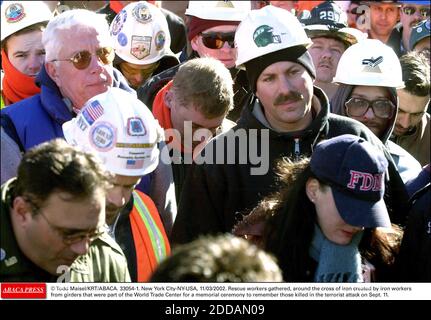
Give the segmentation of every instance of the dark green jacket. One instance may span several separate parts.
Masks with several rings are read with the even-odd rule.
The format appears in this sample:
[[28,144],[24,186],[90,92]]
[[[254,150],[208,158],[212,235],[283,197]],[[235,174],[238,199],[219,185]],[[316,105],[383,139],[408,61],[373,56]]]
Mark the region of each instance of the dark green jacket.
[[86,255],[78,257],[69,269],[58,276],[52,275],[32,263],[23,253],[20,249],[14,235],[10,217],[11,195],[11,190],[14,184],[15,177],[5,183],[1,188],[0,236],[0,245],[1,249],[0,264],[0,282],[110,282],[130,282],[130,276],[128,272],[126,259],[121,249],[108,234],[102,236],[90,245],[89,251]]

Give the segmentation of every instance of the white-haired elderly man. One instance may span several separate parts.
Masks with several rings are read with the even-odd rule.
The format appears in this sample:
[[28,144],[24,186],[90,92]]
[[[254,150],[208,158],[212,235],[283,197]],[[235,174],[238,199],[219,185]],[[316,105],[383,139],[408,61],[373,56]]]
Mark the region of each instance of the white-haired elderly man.
[[[106,91],[111,87],[117,87],[134,93],[121,73],[111,65],[115,56],[107,22],[104,16],[85,9],[75,9],[66,11],[50,20],[42,37],[42,42],[46,52],[44,66],[35,80],[41,88],[41,93],[11,105],[1,111],[2,144],[1,148],[2,154],[17,154],[17,150],[23,152],[43,142],[56,138],[63,138],[62,124],[76,116],[87,100]],[[166,192],[161,191],[168,189],[169,185],[160,185],[160,181],[169,181],[169,172],[161,172],[161,178],[156,174],[153,180],[147,183],[150,195],[152,191],[160,195],[160,199],[153,199],[158,205],[159,211],[170,215],[169,222],[176,213],[176,206],[172,207],[168,202]],[[1,183],[11,177],[15,176],[20,157],[18,156],[1,163]],[[95,118],[99,115],[95,113],[90,116]]]
[[[25,151],[38,144],[59,137],[63,137],[61,125],[75,116],[80,110],[86,101],[96,95],[104,92],[111,86],[119,87],[129,91],[133,91],[118,71],[112,67],[112,61],[114,57],[108,25],[103,16],[84,9],[77,9],[64,12],[51,20],[43,34],[42,40],[46,53],[44,65],[37,77],[36,82],[41,88],[41,93],[11,105],[1,112],[1,126],[7,135],[12,138],[21,151]],[[14,167],[4,168],[2,163],[2,181],[7,171],[16,172]]]

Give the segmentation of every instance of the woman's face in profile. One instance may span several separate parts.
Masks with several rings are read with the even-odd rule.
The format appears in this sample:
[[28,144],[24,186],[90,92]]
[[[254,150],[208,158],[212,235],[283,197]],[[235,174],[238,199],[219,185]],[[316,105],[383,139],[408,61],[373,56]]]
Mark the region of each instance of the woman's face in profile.
[[345,245],[349,244],[356,233],[362,230],[362,228],[349,225],[343,220],[339,213],[335,203],[331,187],[323,185],[316,179],[312,178],[307,183],[307,195],[312,203],[314,203],[317,216],[317,222],[320,228],[327,239],[339,245]]

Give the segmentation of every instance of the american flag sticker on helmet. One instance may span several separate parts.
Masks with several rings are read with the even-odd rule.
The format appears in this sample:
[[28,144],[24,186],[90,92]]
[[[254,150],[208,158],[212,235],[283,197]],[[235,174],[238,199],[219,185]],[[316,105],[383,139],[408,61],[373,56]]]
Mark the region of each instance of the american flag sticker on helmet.
[[126,163],[126,169],[139,169],[143,168],[144,164],[144,160],[142,159],[136,160],[129,159]]
[[96,120],[103,115],[104,111],[104,109],[97,100],[95,101],[94,101],[89,105],[82,111],[82,114],[86,121],[91,125],[93,124],[95,120]]

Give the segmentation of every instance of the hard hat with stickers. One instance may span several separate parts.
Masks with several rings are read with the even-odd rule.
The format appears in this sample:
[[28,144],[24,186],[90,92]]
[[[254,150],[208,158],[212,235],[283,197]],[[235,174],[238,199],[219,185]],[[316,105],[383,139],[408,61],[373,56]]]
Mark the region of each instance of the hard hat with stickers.
[[404,83],[402,77],[402,69],[398,58],[392,48],[384,44],[380,41],[376,39],[368,39],[353,45],[347,49],[341,57],[339,61],[336,73],[333,82],[351,85],[377,86],[386,87],[390,87],[399,89],[404,87]]
[[258,57],[277,51],[291,47],[298,46],[310,47],[312,43],[306,34],[302,26],[295,16],[286,10],[273,6],[267,6],[261,9],[249,11],[249,13],[239,25],[235,34],[235,45],[237,48],[237,57],[236,64],[238,68],[243,68],[243,64]]
[[42,1],[2,1],[1,6],[1,41],[20,30],[35,24],[49,21],[54,16],[47,5]]
[[129,176],[142,176],[154,171],[158,164],[159,152],[157,144],[163,140],[163,132],[158,122],[147,107],[132,94],[118,88],[110,88],[109,90],[90,99],[85,105],[77,117],[63,124],[63,131],[66,141],[72,145],[78,146],[85,151],[96,153],[111,173]]
[[167,22],[165,17],[159,8],[145,1],[140,1],[131,3],[123,8],[116,16],[113,20],[110,26],[110,32],[115,44],[115,52],[121,59],[127,62],[139,65],[145,65],[157,62],[168,53],[172,54],[170,50],[171,39]]

